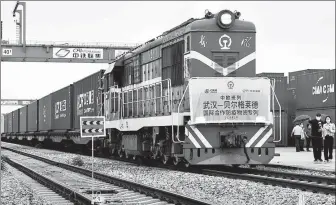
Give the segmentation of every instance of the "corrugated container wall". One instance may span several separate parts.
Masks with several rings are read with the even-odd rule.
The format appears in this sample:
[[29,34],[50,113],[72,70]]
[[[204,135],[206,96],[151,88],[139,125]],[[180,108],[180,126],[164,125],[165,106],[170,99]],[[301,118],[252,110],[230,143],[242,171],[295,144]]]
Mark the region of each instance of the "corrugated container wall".
[[27,132],[27,116],[28,118],[27,111],[27,106],[25,106],[19,109],[20,115],[19,120],[20,118],[20,127],[19,131],[20,133],[24,133]]
[[46,131],[51,130],[52,121],[51,114],[52,107],[51,104],[51,98],[52,98],[51,94],[49,95],[48,95],[39,100],[39,131]]
[[281,112],[281,129],[280,126],[280,112],[275,112],[274,115],[274,137],[277,142],[280,138],[280,129],[281,131],[281,141],[277,143],[276,144],[277,147],[281,147],[289,145],[288,144],[288,117],[286,112]]
[[8,133],[12,133],[13,131],[13,112],[11,112],[7,114],[8,118]]
[[326,107],[336,107],[335,96],[335,73],[336,75],[335,69],[328,71],[315,73],[298,76],[298,82],[296,92],[296,108],[299,109],[328,108]]
[[38,121],[39,111],[38,107],[39,101],[37,100],[30,104],[28,104],[28,124],[27,122],[28,126],[27,131],[29,132],[33,132],[38,131]]
[[331,70],[329,69],[305,69],[307,70],[302,70],[293,72],[289,72],[288,77],[288,88],[292,89],[295,88],[296,88],[297,84],[297,77],[300,75],[308,74],[309,73],[313,73],[317,72]]
[[1,114],[1,133],[0,131],[1,135],[2,133],[6,133],[5,126],[5,124],[8,122],[5,122],[5,115]]
[[74,86],[70,85],[51,94],[52,96],[52,115],[51,113],[52,119],[52,130],[68,130],[72,129],[73,117],[73,108],[72,110],[73,102],[73,87]]
[[[78,129],[80,128],[79,123],[81,115],[82,116],[97,116],[98,114],[98,110],[99,108],[97,102],[101,100],[103,101],[102,96],[98,96],[98,88],[104,72],[104,70],[95,73],[73,84],[74,94],[73,106],[74,110],[74,119],[73,126],[74,124],[74,129]],[[101,115],[103,115],[103,109]]]
[[12,123],[13,128],[13,132],[15,133],[19,132],[20,120],[20,116],[19,109],[14,111],[13,112],[13,125]]

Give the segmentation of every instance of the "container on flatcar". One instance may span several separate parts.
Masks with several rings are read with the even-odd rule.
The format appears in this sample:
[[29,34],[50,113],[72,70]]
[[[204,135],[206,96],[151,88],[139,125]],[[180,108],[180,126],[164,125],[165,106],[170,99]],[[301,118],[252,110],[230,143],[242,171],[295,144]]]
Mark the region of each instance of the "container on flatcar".
[[297,77],[301,75],[312,73],[323,71],[331,70],[329,69],[305,69],[307,70],[302,70],[293,72],[289,72],[288,77],[288,88],[292,89],[297,87]]
[[332,70],[321,72],[302,75],[298,76],[296,94],[296,105],[297,109],[306,109],[336,107],[335,96],[335,70],[336,69]]
[[19,132],[20,120],[20,116],[19,109],[14,111],[13,112],[13,116],[12,120],[13,122],[12,127],[13,125],[13,131],[14,133],[18,133]]
[[52,120],[52,130],[69,130],[73,128],[72,124],[73,122],[73,108],[72,110],[73,102],[73,87],[74,86],[70,85],[57,91],[51,94],[52,96],[52,114],[51,112]]
[[1,114],[1,134],[4,133],[6,133],[7,129],[6,127],[7,123],[6,118],[4,114]]
[[102,78],[105,70],[101,70],[81,80],[74,83],[73,86],[74,93],[73,98],[73,112],[74,118],[73,116],[74,121],[73,123],[74,129],[80,129],[80,116],[97,116],[98,114],[103,115],[103,109],[100,114],[99,106],[97,102],[103,101],[102,96],[98,96],[98,89],[102,82]]
[[7,114],[7,118],[8,122],[7,125],[8,123],[8,131],[7,129],[8,133],[12,133],[13,131],[13,112],[11,112]]
[[27,113],[28,113],[27,116],[28,117],[27,130],[29,132],[34,132],[38,131],[38,127],[39,121],[38,123],[39,111],[38,103],[39,105],[39,100],[37,100],[30,104],[28,104]]
[[20,133],[24,133],[27,132],[27,120],[28,122],[27,117],[28,117],[27,112],[27,106],[25,106],[19,109],[20,115],[19,120],[20,118],[20,127],[19,131]]
[[[281,141],[277,143],[276,144],[277,147],[284,147],[288,145],[288,117],[286,112],[282,111],[281,114]],[[280,121],[280,112],[278,111],[277,110],[274,114],[274,138],[276,141],[280,139],[280,129],[279,125]]]
[[39,109],[39,121],[38,119],[39,124],[38,125],[39,131],[46,131],[51,130],[52,126],[52,120],[51,116],[52,110],[52,103],[51,105],[52,95],[50,94],[46,96],[39,100],[38,111]]

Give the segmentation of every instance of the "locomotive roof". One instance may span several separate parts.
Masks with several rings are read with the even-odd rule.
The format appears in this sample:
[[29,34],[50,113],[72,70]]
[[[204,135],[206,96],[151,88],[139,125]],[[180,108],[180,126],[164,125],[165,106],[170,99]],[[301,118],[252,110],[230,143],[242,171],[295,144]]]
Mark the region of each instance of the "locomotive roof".
[[[185,26],[186,28],[184,33],[188,33],[194,31],[204,31],[223,32],[223,29],[218,26],[216,20],[216,14],[211,18],[206,18],[196,19],[192,18],[169,30],[164,32],[159,36],[150,40],[146,43],[142,44],[126,53],[121,56],[116,61],[121,63],[122,61],[130,58],[139,53],[141,53],[157,46],[163,43],[163,37]],[[234,24],[232,26],[228,31],[233,32],[256,32],[255,25],[251,22],[236,19]]]

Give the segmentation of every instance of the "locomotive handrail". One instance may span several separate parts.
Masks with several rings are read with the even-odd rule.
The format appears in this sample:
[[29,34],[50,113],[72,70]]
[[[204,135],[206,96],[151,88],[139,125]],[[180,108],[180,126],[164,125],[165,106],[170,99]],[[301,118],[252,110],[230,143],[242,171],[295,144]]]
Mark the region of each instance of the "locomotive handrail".
[[[271,83],[271,87],[273,94],[273,114],[275,113],[274,104],[274,100],[275,98],[277,102],[279,107],[279,126],[280,124],[279,131],[279,136],[280,134],[279,138],[281,138],[277,141],[275,140],[275,136],[274,134],[274,138],[273,142],[276,143],[280,142],[282,138],[281,127],[281,106],[279,101],[276,95],[275,94],[275,78],[274,81],[273,86]],[[274,117],[275,119],[275,114]]]
[[[179,114],[179,110],[183,99],[184,99],[186,92],[189,87],[189,80],[188,83],[184,92],[178,106],[177,110],[177,114]],[[174,143],[185,143],[185,141],[181,141],[179,138],[179,126],[177,126],[177,132],[176,137],[178,141],[175,141],[173,136],[173,139],[172,139]]]

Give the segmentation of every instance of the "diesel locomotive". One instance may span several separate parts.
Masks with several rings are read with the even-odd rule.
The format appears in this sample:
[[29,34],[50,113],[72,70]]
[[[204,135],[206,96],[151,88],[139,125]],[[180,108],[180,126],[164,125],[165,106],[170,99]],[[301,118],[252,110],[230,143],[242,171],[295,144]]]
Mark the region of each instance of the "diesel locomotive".
[[[207,11],[202,19],[190,19],[155,38],[117,57],[107,70],[96,73],[93,78],[89,78],[65,89],[74,96],[66,95],[66,99],[51,104],[51,110],[55,109],[59,112],[68,109],[71,115],[68,127],[64,127],[65,132],[50,130],[46,133],[39,131],[22,135],[13,133],[6,136],[20,136],[27,139],[50,140],[56,142],[71,141],[77,144],[90,144],[90,138],[82,139],[78,136],[79,116],[104,115],[107,136],[99,139],[94,143],[109,154],[129,158],[147,158],[161,161],[165,164],[171,162],[176,165],[181,164],[185,166],[196,165],[213,165],[264,164],[270,162],[274,156],[275,144],[273,133],[274,127],[273,118],[271,98],[275,98],[270,79],[256,77],[256,29],[254,24],[240,19],[240,12],[232,12],[228,10],[223,10],[216,14]],[[93,80],[96,84],[94,90],[77,89],[78,84],[92,84]],[[64,101],[63,106],[59,104]]]

